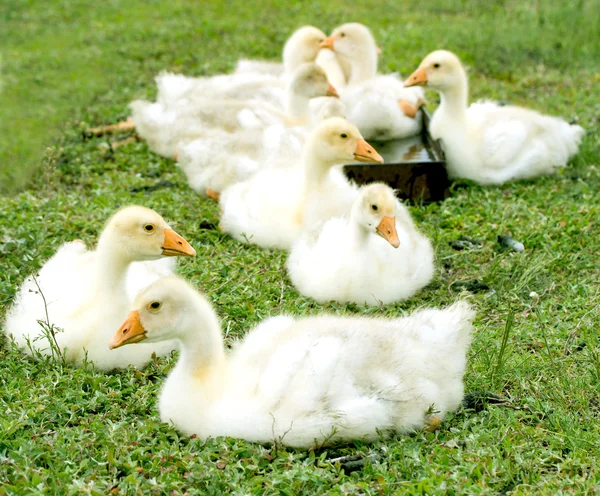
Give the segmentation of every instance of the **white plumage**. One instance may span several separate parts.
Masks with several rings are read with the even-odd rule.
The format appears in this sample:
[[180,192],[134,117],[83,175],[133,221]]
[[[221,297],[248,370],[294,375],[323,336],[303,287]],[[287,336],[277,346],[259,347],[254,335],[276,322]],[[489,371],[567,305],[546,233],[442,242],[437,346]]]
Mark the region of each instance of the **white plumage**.
[[213,130],[202,137],[189,142],[182,142],[178,145],[176,153],[178,164],[186,176],[189,186],[200,195],[205,195],[208,189],[219,192],[232,184],[248,179],[259,170],[259,148],[262,131],[258,130],[246,130],[233,134],[217,130]]
[[[173,343],[164,342],[157,345],[146,345],[138,349],[124,350],[115,355],[108,348],[109,339],[126,314],[129,306],[139,291],[158,278],[173,273],[175,265],[172,259],[157,260],[165,255],[196,254],[186,241],[174,232],[156,212],[140,207],[128,207],[115,214],[104,228],[96,251],[88,251],[81,240],[63,244],[34,277],[30,276],[20,289],[6,318],[5,331],[26,354],[34,355],[34,350],[46,355],[54,354],[48,338],[38,321],[48,322],[57,328],[56,343],[69,364],[81,365],[86,357],[102,370],[131,365],[141,367],[151,360],[152,353],[165,354],[174,348]],[[144,226],[152,226],[153,232],[147,232]]]
[[431,281],[434,269],[433,249],[429,240],[416,229],[407,208],[396,199],[392,189],[385,185],[376,183],[361,188],[349,214],[327,220],[321,225],[301,235],[293,245],[287,263],[288,272],[294,285],[303,295],[311,297],[321,303],[331,300],[371,305],[385,304],[408,298]]
[[180,344],[180,359],[163,385],[159,402],[161,419],[172,424],[185,435],[197,435],[202,439],[219,436],[230,436],[263,443],[276,442],[295,447],[329,445],[344,441],[373,439],[420,429],[429,421],[437,422],[459,406],[463,396],[463,379],[474,314],[467,303],[461,302],[442,310],[426,309],[397,319],[321,316],[299,319],[283,316],[268,319],[246,335],[229,356],[225,355],[218,318],[205,298],[179,278],[169,277],[156,282],[139,295],[128,318],[112,339],[111,345],[117,347],[142,340],[156,342],[176,338]]
[[417,70],[407,80],[407,85],[425,85],[440,92],[441,104],[434,114],[430,126],[430,132],[435,139],[441,139],[445,149],[449,172],[452,176],[471,179],[482,184],[501,184],[509,180],[524,179],[555,172],[559,167],[564,167],[572,156],[576,154],[585,130],[579,126],[569,124],[560,118],[543,115],[535,111],[515,106],[500,106],[490,102],[476,103],[467,108],[468,96],[467,76],[457,56],[450,52],[441,50],[428,55]]
[[220,229],[239,241],[257,245],[267,248],[289,249],[304,227],[309,226],[323,218],[331,217],[352,203],[356,192],[356,187],[348,182],[339,168],[330,170],[309,193],[305,194],[303,186],[306,174],[302,167],[291,167],[283,169],[272,169],[260,171],[248,180],[235,184],[224,191],[220,197],[221,213]]
[[246,100],[251,99],[273,104],[280,102],[285,86],[285,81],[278,77],[266,74],[251,73],[235,74],[225,74],[201,77],[191,77],[162,71],[155,79],[157,86],[157,102],[167,106],[174,105],[196,105],[210,99],[223,100]]
[[234,70],[234,74],[251,73],[258,73],[266,75],[270,75],[280,77],[284,76],[284,68],[281,62],[246,59],[239,59]]
[[285,120],[285,114],[281,108],[274,107],[259,101],[235,100],[207,100],[191,104],[181,102],[177,104],[169,105],[139,100],[131,103],[132,117],[139,135],[147,141],[150,148],[155,152],[165,157],[172,158],[180,143],[185,143],[210,134],[215,129],[231,133],[237,132],[245,129],[262,129]]

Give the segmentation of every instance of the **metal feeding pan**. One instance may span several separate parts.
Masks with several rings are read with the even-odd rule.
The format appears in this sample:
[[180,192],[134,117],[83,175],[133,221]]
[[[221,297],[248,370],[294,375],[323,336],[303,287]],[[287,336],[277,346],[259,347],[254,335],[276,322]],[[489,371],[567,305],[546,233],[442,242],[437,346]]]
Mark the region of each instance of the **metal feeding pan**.
[[397,191],[397,196],[401,199],[417,203],[425,203],[442,201],[448,197],[450,182],[447,174],[444,151],[440,142],[434,140],[428,132],[430,116],[422,107],[423,117],[423,127],[420,135],[407,138],[383,142],[369,141],[384,159],[384,164],[356,163],[345,165],[343,169],[347,177],[360,185],[375,182],[384,182]]

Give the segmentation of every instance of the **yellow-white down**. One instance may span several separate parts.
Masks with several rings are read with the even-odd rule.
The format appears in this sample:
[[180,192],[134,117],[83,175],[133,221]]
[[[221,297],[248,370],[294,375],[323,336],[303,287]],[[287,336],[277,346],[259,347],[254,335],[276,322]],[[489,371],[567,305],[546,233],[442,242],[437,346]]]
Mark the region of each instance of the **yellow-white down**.
[[[292,282],[301,294],[312,298],[321,303],[332,300],[342,303],[353,302],[358,304],[377,305],[399,301],[410,297],[431,281],[434,270],[434,254],[430,241],[417,230],[406,207],[395,198],[393,190],[386,185],[374,183],[361,188],[351,209],[343,216],[332,218],[313,229],[305,232],[294,242],[287,261],[287,269]],[[389,221],[396,227],[391,228]]]
[[474,313],[466,302],[459,302],[445,309],[424,309],[405,317],[390,319],[323,315],[298,319],[284,315],[267,319],[254,329],[225,356],[219,321],[208,301],[180,278],[168,277],[155,282],[137,297],[127,320],[114,336],[112,345],[177,339],[180,349],[179,361],[164,383],[160,394],[159,407],[161,419],[172,424],[185,435],[196,435],[201,438],[229,436],[262,443],[276,442],[295,447],[319,446],[354,440],[368,440],[423,428],[432,414],[441,419],[460,405],[463,395],[463,379]]
[[524,179],[552,173],[565,166],[571,157],[576,154],[585,130],[581,126],[569,124],[561,118],[543,115],[535,111],[515,106],[500,106],[492,102],[475,103],[468,107],[468,83],[465,71],[456,55],[448,51],[440,50],[427,55],[417,70],[406,80],[406,85],[422,85],[438,91],[441,96],[441,104],[432,117],[430,132],[435,139],[441,139],[445,150],[449,173],[454,177],[468,178],[482,184],[501,184],[509,180]]
[[[26,354],[54,355],[53,341],[38,320],[55,327],[56,333],[56,345],[68,363],[80,366],[86,359],[102,370],[132,365],[142,367],[150,361],[152,354],[163,355],[174,348],[173,341],[110,352],[107,344],[116,327],[121,322],[138,292],[156,279],[172,273],[175,265],[173,259],[163,259],[165,232],[170,231],[176,240],[189,245],[171,230],[162,217],[152,210],[141,207],[127,207],[117,213],[110,219],[102,233],[96,251],[88,251],[82,241],[75,241],[62,245],[51,259],[35,274],[27,278],[16,296],[15,301],[6,318],[5,331]],[[195,253],[189,246],[189,254]]]

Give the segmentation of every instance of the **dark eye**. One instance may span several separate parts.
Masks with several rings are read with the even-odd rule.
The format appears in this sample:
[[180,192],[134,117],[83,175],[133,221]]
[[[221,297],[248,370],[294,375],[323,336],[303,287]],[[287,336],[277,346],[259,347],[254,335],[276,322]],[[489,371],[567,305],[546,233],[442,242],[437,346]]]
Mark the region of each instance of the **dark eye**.
[[374,204],[372,204],[371,207],[373,211],[378,211],[378,206]]
[[148,224],[144,225],[144,230],[148,233],[152,233],[154,231],[155,227],[153,224]]
[[434,63],[433,66],[434,68],[438,68],[440,67],[440,63]]
[[343,133],[339,136],[343,139],[345,139],[349,136],[345,133]]
[[161,302],[157,301],[153,301],[148,305],[148,309],[151,311],[155,311],[159,310],[161,306]]
[[340,35],[340,37],[345,37],[346,36],[344,32],[341,32]]

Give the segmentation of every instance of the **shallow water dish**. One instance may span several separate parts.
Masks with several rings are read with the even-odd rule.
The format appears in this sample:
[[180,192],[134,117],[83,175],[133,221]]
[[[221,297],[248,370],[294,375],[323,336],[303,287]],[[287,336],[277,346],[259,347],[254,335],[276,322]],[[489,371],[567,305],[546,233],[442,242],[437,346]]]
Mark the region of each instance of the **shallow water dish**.
[[430,116],[425,110],[421,109],[423,113],[423,127],[420,135],[407,138],[382,142],[370,142],[384,159],[384,164],[353,163],[344,166],[344,171],[347,177],[359,184],[364,184],[376,181],[386,183],[397,191],[397,195],[400,199],[426,203],[442,201],[449,196],[449,181],[446,168],[444,151],[440,142],[434,140],[428,132]]

